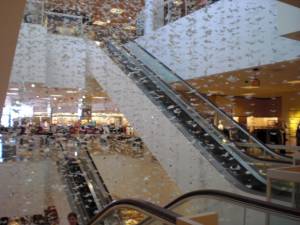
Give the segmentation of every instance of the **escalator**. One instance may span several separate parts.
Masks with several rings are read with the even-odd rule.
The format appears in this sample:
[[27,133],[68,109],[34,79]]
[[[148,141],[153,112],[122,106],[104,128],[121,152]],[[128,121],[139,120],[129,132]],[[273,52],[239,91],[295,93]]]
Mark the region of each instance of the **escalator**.
[[[81,224],[86,224],[92,218],[101,210],[108,204],[113,200],[110,194],[91,157],[87,151],[81,149],[81,145],[77,140],[69,139],[73,144],[73,148],[71,150],[66,148],[60,141],[53,140],[58,144],[62,154],[63,154],[63,159],[58,162],[59,170],[68,189],[68,198],[73,211],[80,215],[80,220]],[[76,153],[75,157],[69,156],[73,154],[72,153]]]
[[[222,191],[210,190],[199,190],[182,195],[168,204],[163,208],[159,207],[148,202],[131,199],[126,199],[113,202],[98,214],[95,217],[88,225],[109,224],[119,225],[128,224],[138,224],[142,225],[151,224],[179,224],[180,221],[187,221],[181,224],[201,224],[203,217],[212,216],[216,222],[212,224],[227,225],[245,225],[256,224],[275,225],[279,224],[290,225],[295,225],[300,223],[300,211],[293,208],[288,207],[247,197]],[[127,213],[130,212],[132,216],[123,216]],[[197,220],[198,222],[193,222],[190,220]],[[133,211],[138,212],[133,214]]]
[[[264,192],[266,187],[266,169],[276,167],[286,166],[292,162],[290,157],[281,154],[271,149],[251,135],[251,134],[220,109],[205,96],[197,91],[135,42],[130,42],[124,46],[120,47],[113,43],[108,43],[107,48],[112,58],[134,81],[144,92],[154,104],[163,109],[162,111],[174,122],[180,124],[179,128],[184,135],[192,142],[208,160],[211,155],[215,160],[213,163],[216,168],[229,175],[230,179],[237,180],[236,185],[245,190],[251,190]],[[279,184],[275,187],[277,195],[286,195],[290,190],[288,185]],[[231,128],[225,132],[218,129],[216,121],[222,120],[225,126]]]

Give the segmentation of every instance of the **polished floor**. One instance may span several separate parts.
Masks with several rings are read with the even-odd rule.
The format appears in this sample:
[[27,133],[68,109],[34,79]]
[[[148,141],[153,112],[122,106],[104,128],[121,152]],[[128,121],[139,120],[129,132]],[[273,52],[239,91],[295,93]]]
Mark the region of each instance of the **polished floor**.
[[130,144],[125,141],[120,141],[116,142],[113,138],[107,143],[101,143],[101,139],[98,138],[88,143],[88,147],[92,155],[93,159],[111,194],[115,199],[126,198],[136,198],[146,200],[156,204],[163,205],[181,194],[181,192],[176,184],[168,175],[157,160],[153,156],[144,143],[141,147]]
[[27,137],[30,142],[23,145],[17,145],[16,156],[9,160],[6,160],[0,164],[0,175],[1,185],[0,200],[1,204],[0,209],[0,217],[12,217],[30,216],[36,214],[43,214],[45,209],[49,206],[55,206],[59,215],[60,224],[67,225],[67,215],[71,210],[68,200],[66,188],[61,176],[58,171],[57,165],[55,161],[54,147],[48,147],[44,145],[40,145],[39,138],[35,137],[31,138]]

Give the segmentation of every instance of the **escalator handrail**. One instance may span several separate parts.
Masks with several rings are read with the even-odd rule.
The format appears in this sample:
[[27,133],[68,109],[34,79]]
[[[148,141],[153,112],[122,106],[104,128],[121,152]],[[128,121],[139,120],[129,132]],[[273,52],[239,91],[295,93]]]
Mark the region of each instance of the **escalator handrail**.
[[[94,170],[95,172],[96,170],[96,174],[98,178],[103,186],[103,187],[106,192],[108,199],[109,202],[112,202],[113,200],[113,199],[103,179],[99,172],[97,167],[93,159],[88,150],[84,151],[86,152],[89,159]],[[82,145],[80,141],[77,137],[74,137],[74,139],[79,145],[80,146]]]
[[184,194],[165,205],[164,208],[170,209],[182,204],[188,200],[192,198],[199,197],[212,197],[216,199],[223,200],[227,202],[233,203],[249,207],[249,208],[258,209],[269,212],[294,218],[300,219],[300,210],[286,206],[281,205],[252,198],[237,194],[227,192],[218,190],[208,189],[206,190],[198,190],[194,191]]
[[274,156],[276,156],[284,160],[288,160],[291,161],[291,157],[287,156],[283,156],[275,152],[259,140],[252,135],[229,116],[221,109],[215,104],[205,96],[203,95],[199,92],[197,90],[184,80],[177,74],[173,71],[166,65],[164,64],[147,50],[134,40],[133,43],[137,45],[140,49],[147,53],[148,55],[154,59],[162,66],[167,70],[179,80],[191,90],[199,97],[205,102],[208,104],[215,110],[227,119],[232,123],[245,134],[249,137],[261,147],[270,154]]
[[134,199],[124,199],[120,200],[114,201],[108,205],[102,210],[90,221],[88,225],[93,225],[105,218],[106,215],[115,210],[123,208],[130,208],[138,210],[143,212],[149,216],[158,218],[162,220],[171,224],[176,224],[176,222],[177,218],[181,216],[180,215],[165,208],[163,208],[146,201]]

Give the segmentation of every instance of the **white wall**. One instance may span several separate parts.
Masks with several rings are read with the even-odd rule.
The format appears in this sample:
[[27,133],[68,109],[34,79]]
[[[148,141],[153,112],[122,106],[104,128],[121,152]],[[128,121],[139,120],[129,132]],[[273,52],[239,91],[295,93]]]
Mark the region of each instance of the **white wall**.
[[46,66],[47,42],[47,30],[39,25],[29,24],[23,23],[19,35],[16,50],[14,58],[13,67],[10,80],[12,82],[28,82],[45,83],[46,75]]
[[83,39],[69,36],[47,34],[47,30],[40,25],[28,24],[23,23],[20,32],[13,65],[10,82],[14,82],[21,83],[25,82],[46,84],[51,87],[72,88],[84,88],[85,84],[86,46]]
[[47,43],[47,77],[46,82],[47,86],[54,87],[62,87],[69,88],[67,87],[78,88],[84,88],[85,84],[86,66],[86,47],[84,39],[69,36],[57,35],[48,34]]
[[300,31],[300,8],[278,1],[278,28],[280,35],[282,35],[295,32]]
[[148,34],[163,26],[164,22],[164,0],[145,0],[144,17],[145,15],[144,22],[144,30],[145,34]]
[[230,183],[219,173],[215,169],[186,138],[176,127],[143,93],[119,68],[102,50],[91,43],[88,48],[88,67],[89,74],[92,74],[116,104],[132,125],[139,133],[152,153],[160,162],[171,178],[176,182],[183,192],[185,192],[196,189],[207,188],[213,188],[225,190],[230,190],[234,189]]
[[148,35],[138,38],[137,42],[145,48],[162,62],[175,71],[184,79],[237,70],[250,67],[293,59],[299,56],[300,48],[300,42],[280,37],[277,28],[277,19],[278,9],[276,0],[221,0],[203,9],[196,12],[167,25]]

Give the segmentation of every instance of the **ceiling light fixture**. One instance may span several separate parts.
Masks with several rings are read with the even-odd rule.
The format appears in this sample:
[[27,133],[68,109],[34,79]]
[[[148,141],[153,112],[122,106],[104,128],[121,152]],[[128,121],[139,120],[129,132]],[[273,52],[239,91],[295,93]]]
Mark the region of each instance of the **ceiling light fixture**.
[[124,11],[123,9],[117,8],[113,8],[109,11],[112,13],[117,15],[121,15]]
[[76,91],[69,90],[67,91],[65,92],[69,94],[79,93]]
[[244,86],[240,88],[247,89],[255,89],[260,87],[257,86]]
[[9,88],[10,91],[19,91],[19,88]]
[[8,92],[7,95],[18,95],[18,93],[10,92]]
[[99,41],[95,41],[95,44],[98,46],[100,46],[101,42]]
[[124,29],[127,30],[133,30],[131,31],[136,30],[136,27],[134,26],[127,25],[129,26],[125,26]]
[[33,82],[31,85],[32,88],[36,87],[36,86]]
[[290,81],[286,82],[289,84],[300,84],[300,80],[292,80]]
[[93,25],[103,26],[107,25],[107,22],[98,20],[96,21],[95,22],[94,20]]
[[106,99],[106,97],[102,96],[94,96],[93,99]]

